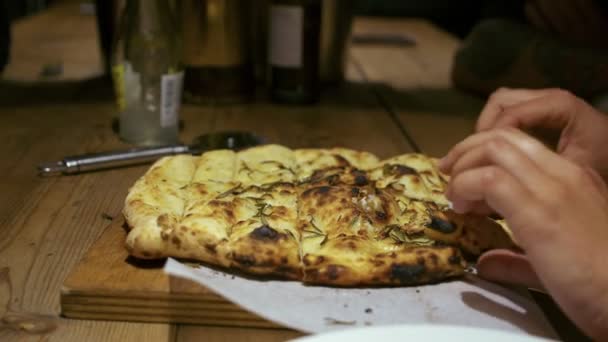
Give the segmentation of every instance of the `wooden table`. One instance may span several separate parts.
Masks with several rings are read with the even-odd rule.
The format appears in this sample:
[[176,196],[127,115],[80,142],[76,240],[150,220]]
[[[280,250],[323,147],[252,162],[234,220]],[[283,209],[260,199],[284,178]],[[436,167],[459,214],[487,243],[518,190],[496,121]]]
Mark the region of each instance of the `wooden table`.
[[[94,80],[53,86],[0,86],[2,97],[0,108],[1,163],[0,230],[0,340],[39,341],[185,341],[206,340],[281,341],[301,335],[295,331],[104,321],[71,320],[60,317],[59,293],[63,280],[112,219],[121,215],[121,207],[128,188],[145,170],[146,166],[45,179],[37,176],[35,167],[40,162],[58,159],[62,156],[124,148],[109,126],[114,110],[110,91],[105,83]],[[272,141],[295,148],[341,146],[370,151],[384,157],[419,150],[438,156],[469,133],[483,101],[450,89],[449,74],[452,56],[459,41],[422,20],[398,20],[357,19],[354,32],[399,33],[413,37],[418,43],[414,46],[356,45],[351,48],[346,85],[326,90],[321,105],[309,107],[277,106],[261,100],[251,104],[230,106],[184,106],[182,113],[185,126],[181,136],[187,142],[203,132],[234,129],[253,131]]]

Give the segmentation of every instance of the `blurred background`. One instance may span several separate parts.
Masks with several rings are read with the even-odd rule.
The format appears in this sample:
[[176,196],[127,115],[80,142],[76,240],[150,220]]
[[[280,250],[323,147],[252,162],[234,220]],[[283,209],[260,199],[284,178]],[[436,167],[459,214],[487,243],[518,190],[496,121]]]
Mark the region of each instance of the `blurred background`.
[[[351,19],[340,11],[345,6],[356,16],[367,16],[389,18],[423,18],[460,40],[461,45],[453,55],[454,65],[451,71],[451,79],[453,87],[483,98],[500,86],[535,88],[561,87],[597,104],[606,103],[605,96],[608,91],[608,53],[604,41],[604,35],[608,30],[608,2],[592,0],[478,0],[460,1],[438,0],[355,0],[351,1],[323,0],[325,4],[335,2],[342,21]],[[110,51],[123,0],[0,0],[0,69],[3,83],[21,82],[38,83],[81,80],[110,80]],[[255,75],[259,76],[260,60],[265,60],[265,47],[261,48],[253,38],[253,49],[258,58]],[[10,88],[0,96],[0,100],[13,99]],[[250,12],[259,21],[264,12],[257,9]],[[247,2],[257,8],[259,4],[267,5],[269,0]],[[95,90],[112,96],[112,90],[106,87]],[[326,57],[336,55],[336,50],[325,49]],[[52,99],[53,89],[45,89],[46,96]],[[396,37],[406,44],[408,37]],[[342,34],[341,39],[349,40],[348,34]],[[169,0],[173,5],[182,0]],[[184,18],[177,13],[178,22]],[[337,57],[337,64],[344,62]],[[344,65],[333,66],[339,69]]]
[[[102,11],[96,11],[96,1],[70,0],[0,0],[0,64],[3,79],[28,81],[43,80],[70,80],[94,77],[103,74],[103,60],[100,48],[104,45],[110,44],[110,31],[98,34],[98,17],[102,22],[101,27],[108,27],[112,18],[108,11],[119,6],[121,2],[116,0],[98,0]],[[484,18],[500,16],[516,18],[522,18],[522,0],[474,0],[466,1],[432,0],[419,1],[413,0],[355,0],[354,5],[356,15],[396,17],[412,17],[427,18],[435,24],[459,37],[465,37],[477,23]]]

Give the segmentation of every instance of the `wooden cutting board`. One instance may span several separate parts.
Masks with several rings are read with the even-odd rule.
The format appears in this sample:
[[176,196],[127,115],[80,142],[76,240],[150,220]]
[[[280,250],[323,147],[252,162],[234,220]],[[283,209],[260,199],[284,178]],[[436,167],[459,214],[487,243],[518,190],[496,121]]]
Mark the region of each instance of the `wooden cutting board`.
[[72,318],[130,321],[184,323],[247,327],[281,328],[279,326],[251,313],[192,281],[170,277],[162,272],[164,261],[146,261],[136,260],[130,257],[124,247],[126,232],[123,218],[115,220],[109,225],[80,262],[74,268],[65,280],[61,290],[61,306],[63,315]]

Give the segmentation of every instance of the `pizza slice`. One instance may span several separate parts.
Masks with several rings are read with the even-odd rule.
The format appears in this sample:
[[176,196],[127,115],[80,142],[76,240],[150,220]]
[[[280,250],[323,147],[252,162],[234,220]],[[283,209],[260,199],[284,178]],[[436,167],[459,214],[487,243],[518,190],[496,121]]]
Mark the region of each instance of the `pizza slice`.
[[233,197],[234,208],[239,213],[230,228],[225,247],[225,259],[229,261],[229,266],[240,269],[248,273],[277,276],[289,279],[299,279],[301,274],[299,248],[300,235],[296,228],[297,210],[297,197],[295,184],[280,182],[264,186],[252,186],[245,189],[236,191],[227,197]]
[[236,173],[236,153],[230,150],[217,150],[203,153],[197,161],[196,168],[191,183],[183,188],[186,199],[186,206],[178,226],[164,237],[169,243],[166,256],[184,258],[202,261],[212,264],[227,265],[228,263],[223,257],[222,249],[228,238],[229,229],[234,223],[235,217],[239,214],[231,200],[225,195],[238,188],[240,184],[234,180]]
[[458,248],[438,243],[418,231],[414,233],[406,231],[399,223],[400,208],[398,204],[389,193],[370,186],[319,186],[310,188],[299,195],[298,228],[301,234],[301,246],[303,281],[307,283],[335,285],[341,286],[376,285],[410,285],[435,282],[463,274],[466,265]]
[[498,248],[511,248],[516,247],[507,231],[500,224],[488,217],[471,214],[462,215],[454,212],[448,208],[448,201],[444,194],[448,178],[439,171],[435,160],[419,154],[408,154],[383,161],[382,174],[378,173],[379,167],[370,172],[378,188],[383,188],[394,196],[401,209],[400,224],[407,227],[408,231],[418,230],[426,236],[437,241],[460,248],[469,259],[474,259],[486,250]]
[[195,171],[197,157],[185,155],[162,158],[153,165],[146,174],[131,187],[125,201],[123,213],[130,228],[126,241],[126,247],[132,255],[142,258],[158,258],[167,256],[171,247],[166,237],[176,228],[184,212],[187,200],[183,190],[191,181]]

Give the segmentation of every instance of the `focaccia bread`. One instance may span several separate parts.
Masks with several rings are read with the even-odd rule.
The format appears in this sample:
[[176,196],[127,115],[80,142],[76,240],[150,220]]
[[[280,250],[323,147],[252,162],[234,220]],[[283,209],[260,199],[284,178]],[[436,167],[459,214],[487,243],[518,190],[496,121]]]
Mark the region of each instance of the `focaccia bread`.
[[410,285],[436,282],[463,275],[468,259],[473,259],[487,249],[513,247],[512,241],[499,224],[489,218],[470,215],[459,215],[448,209],[444,194],[447,178],[439,172],[435,160],[421,154],[407,154],[380,161],[374,154],[341,148],[292,150],[281,145],[266,145],[237,152],[221,150],[207,152],[198,157],[184,156],[165,157],[157,162],[131,188],[125,202],[124,213],[130,230],[126,242],[129,253],[135,257],[149,259],[171,257],[190,259],[258,275],[268,275],[300,280],[306,283],[342,286],[377,285]]

